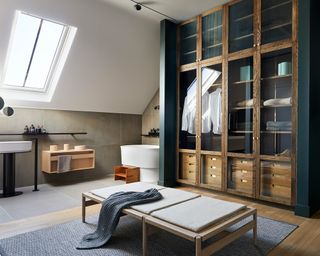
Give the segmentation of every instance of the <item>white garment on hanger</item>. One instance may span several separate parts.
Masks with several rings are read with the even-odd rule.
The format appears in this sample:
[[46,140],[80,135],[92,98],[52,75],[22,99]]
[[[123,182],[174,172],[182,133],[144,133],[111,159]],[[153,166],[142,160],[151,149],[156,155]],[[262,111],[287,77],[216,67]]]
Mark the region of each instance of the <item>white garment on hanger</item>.
[[[220,117],[221,109],[221,88],[216,89],[213,93],[209,94],[208,90],[213,83],[218,79],[221,74],[221,72],[207,68],[203,68],[202,71],[202,120],[202,133],[209,133],[211,130],[211,124],[213,124],[213,132],[217,134],[221,134],[221,115]],[[186,97],[185,97],[182,115],[181,131],[186,131],[191,134],[196,134],[195,117],[196,119],[196,99],[197,79],[195,78],[188,88]]]
[[183,131],[187,131],[191,134],[196,134],[195,122],[196,112],[196,91],[197,79],[195,79],[188,88],[187,91],[187,96],[185,97],[183,111],[182,115],[182,119],[181,130]]
[[222,119],[221,106],[221,101],[222,97],[221,96],[222,92],[221,88],[217,88],[216,90],[209,95],[210,116],[213,127],[211,131],[215,134],[221,134],[222,127],[221,123]]

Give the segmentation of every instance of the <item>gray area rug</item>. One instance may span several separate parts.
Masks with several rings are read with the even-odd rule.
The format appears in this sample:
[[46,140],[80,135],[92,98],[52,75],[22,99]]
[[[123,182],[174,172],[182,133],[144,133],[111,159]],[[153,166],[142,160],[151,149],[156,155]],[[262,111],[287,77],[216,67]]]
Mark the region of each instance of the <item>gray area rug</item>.
[[[77,250],[75,249],[83,235],[94,231],[97,221],[97,217],[88,218],[88,223],[84,224],[79,220],[76,220],[40,230],[31,232],[0,240],[0,255],[3,256],[104,256],[137,256],[142,255],[142,243],[141,222],[128,216],[121,218],[115,233],[108,243],[103,248],[87,250]],[[246,234],[214,255],[223,256],[265,255],[297,228],[296,225],[276,221],[258,216],[258,236],[257,247],[252,244],[252,232],[250,231]],[[149,237],[148,250],[150,256],[190,256],[194,255],[194,244],[186,240],[177,237],[163,231],[160,231],[153,234]]]

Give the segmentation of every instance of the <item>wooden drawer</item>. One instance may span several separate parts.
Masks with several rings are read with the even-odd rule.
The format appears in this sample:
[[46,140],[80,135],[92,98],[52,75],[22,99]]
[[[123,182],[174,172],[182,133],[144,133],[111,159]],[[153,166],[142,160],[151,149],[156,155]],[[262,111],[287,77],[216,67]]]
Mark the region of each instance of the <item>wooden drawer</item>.
[[252,160],[240,159],[236,159],[232,161],[232,169],[237,169],[237,170],[241,169],[244,170],[248,170],[252,171],[254,167],[254,162]]
[[232,179],[247,179],[252,180],[253,176],[253,172],[251,171],[245,170],[239,169],[241,170],[233,170],[232,173]]
[[249,179],[237,178],[235,179],[234,179],[232,183],[233,183],[233,187],[231,188],[248,193],[252,193],[252,180]]
[[204,179],[204,183],[210,185],[215,186],[221,188],[221,173],[218,174],[213,172],[208,172],[207,174],[206,172]]
[[261,193],[263,196],[267,196],[276,197],[286,198],[290,199],[291,197],[291,187],[284,186],[273,184],[263,184],[261,189]]
[[262,162],[261,165],[261,170],[263,174],[275,174],[289,176],[290,178],[291,174],[291,164],[289,163],[282,163],[266,162]]
[[183,163],[196,163],[196,156],[195,154],[187,153],[182,153],[181,155],[181,159]]
[[290,176],[274,174],[263,174],[261,177],[261,183],[263,187],[263,184],[271,184],[283,186],[287,187],[291,187],[291,178]]
[[222,164],[221,161],[221,157],[214,156],[208,155],[205,156],[206,165],[208,166],[212,166],[217,168],[221,168]]
[[186,168],[184,169],[183,170],[183,177],[181,178],[186,179],[191,181],[195,181],[196,175],[196,171],[194,167],[194,169]]

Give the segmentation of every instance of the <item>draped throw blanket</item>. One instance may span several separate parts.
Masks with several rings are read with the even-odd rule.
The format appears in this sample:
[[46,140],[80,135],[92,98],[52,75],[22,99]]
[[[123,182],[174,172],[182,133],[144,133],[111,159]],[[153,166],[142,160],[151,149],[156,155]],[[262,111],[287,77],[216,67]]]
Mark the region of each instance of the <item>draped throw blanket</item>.
[[111,237],[118,224],[121,214],[122,210],[129,207],[133,205],[143,204],[153,202],[162,199],[162,195],[155,189],[149,189],[143,192],[119,192],[112,195],[102,202],[102,206],[100,211],[97,229],[94,233],[88,234],[83,237],[77,249],[91,249],[100,247],[107,243]]

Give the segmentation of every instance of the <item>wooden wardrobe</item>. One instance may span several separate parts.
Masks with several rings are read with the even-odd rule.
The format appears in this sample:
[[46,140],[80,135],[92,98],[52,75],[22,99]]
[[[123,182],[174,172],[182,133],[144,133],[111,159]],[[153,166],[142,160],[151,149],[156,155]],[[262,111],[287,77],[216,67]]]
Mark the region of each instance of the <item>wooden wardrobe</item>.
[[181,23],[178,28],[177,49],[178,55],[177,78],[177,111],[178,115],[177,132],[177,152],[178,156],[177,179],[179,183],[212,189],[287,205],[295,205],[296,160],[297,94],[298,55],[297,34],[297,0],[236,0],[206,12],[190,20]]

